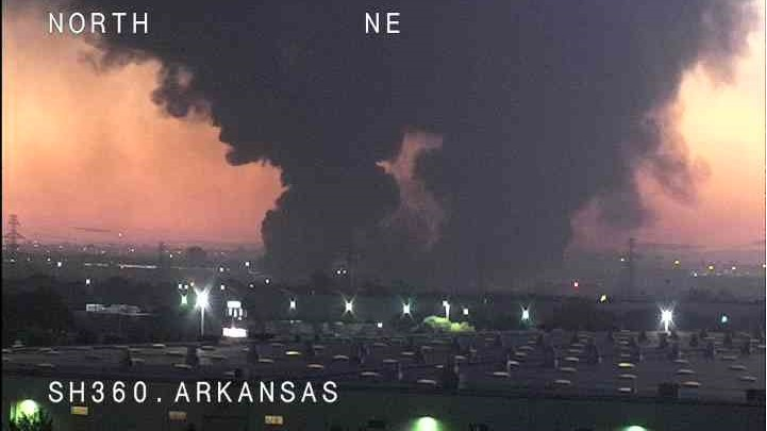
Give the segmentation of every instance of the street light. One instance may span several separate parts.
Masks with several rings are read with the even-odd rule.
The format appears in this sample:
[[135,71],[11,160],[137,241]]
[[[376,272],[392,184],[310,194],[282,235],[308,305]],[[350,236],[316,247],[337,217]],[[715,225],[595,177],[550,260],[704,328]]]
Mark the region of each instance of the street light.
[[344,300],[345,302],[345,313],[353,313],[353,299],[351,300]]
[[669,331],[669,327],[673,322],[673,310],[669,309],[662,309],[661,312],[661,322],[664,326],[664,330],[667,334]]
[[442,304],[445,309],[445,317],[448,321],[450,318],[450,304],[447,300],[443,300]]
[[521,320],[524,322],[526,322],[530,320],[530,312],[529,308],[522,308],[522,313]]
[[289,309],[293,311],[296,310],[296,300],[292,298],[290,300]]
[[200,333],[202,337],[204,334],[204,313],[209,304],[208,292],[206,291],[197,292],[196,307],[200,309]]
[[403,307],[402,310],[403,315],[411,315],[411,304],[409,303],[403,303]]

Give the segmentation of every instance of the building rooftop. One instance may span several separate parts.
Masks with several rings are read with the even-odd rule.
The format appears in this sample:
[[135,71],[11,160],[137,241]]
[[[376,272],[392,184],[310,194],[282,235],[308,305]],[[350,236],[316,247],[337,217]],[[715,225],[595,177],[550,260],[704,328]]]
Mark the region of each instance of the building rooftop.
[[[693,334],[680,332],[677,340],[668,339],[668,346],[661,348],[663,334],[652,332],[643,337],[635,332],[597,333],[555,331],[548,333],[531,330],[453,335],[389,335],[346,337],[336,336],[323,338],[280,336],[268,341],[225,341],[217,345],[181,344],[78,346],[47,348],[22,347],[2,350],[3,373],[74,378],[132,378],[151,381],[215,379],[295,380],[310,379],[333,380],[341,385],[370,387],[439,390],[445,389],[445,367],[457,369],[458,390],[526,396],[574,396],[657,397],[661,383],[679,384],[679,398],[731,402],[746,402],[745,389],[763,389],[765,382],[765,346],[745,334],[734,334],[731,344],[724,333],[710,333],[693,348],[690,344]],[[197,360],[188,357],[189,349],[196,354]]]

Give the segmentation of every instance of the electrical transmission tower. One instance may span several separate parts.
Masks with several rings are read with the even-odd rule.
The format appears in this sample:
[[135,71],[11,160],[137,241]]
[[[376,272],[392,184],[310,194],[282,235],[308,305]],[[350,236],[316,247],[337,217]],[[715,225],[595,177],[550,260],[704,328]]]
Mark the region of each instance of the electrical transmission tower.
[[19,249],[19,240],[26,238],[19,232],[20,223],[16,214],[10,214],[8,221],[8,232],[2,236],[6,242],[6,248],[8,251],[10,259],[16,259]]

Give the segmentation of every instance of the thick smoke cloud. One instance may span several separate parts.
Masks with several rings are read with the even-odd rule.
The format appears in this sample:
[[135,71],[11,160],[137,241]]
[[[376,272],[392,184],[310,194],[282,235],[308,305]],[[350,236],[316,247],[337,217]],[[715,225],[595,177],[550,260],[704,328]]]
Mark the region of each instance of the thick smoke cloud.
[[[349,1],[341,2],[291,1],[161,2],[145,0],[92,2],[98,10],[150,11],[151,35],[113,35],[97,41],[108,64],[119,64],[149,56],[161,59],[165,67],[152,98],[172,115],[182,117],[204,109],[221,130],[220,139],[232,148],[227,159],[233,164],[264,162],[280,167],[286,191],[261,226],[270,269],[280,275],[304,275],[350,256],[361,270],[380,278],[412,277],[460,285],[507,283],[519,276],[558,261],[571,238],[571,216],[593,200],[599,202],[603,220],[621,228],[634,228],[648,219],[633,175],[640,165],[650,165],[650,170],[675,196],[694,197],[694,174],[682,150],[667,147],[656,114],[676,96],[684,71],[700,62],[717,77],[727,78],[730,58],[743,46],[751,17],[751,6],[739,0],[484,1],[479,4],[461,1]],[[439,239],[425,250],[401,223],[386,223],[401,205],[397,182],[379,163],[397,158],[405,130],[415,129],[443,136],[443,146],[421,153],[415,172],[444,210]],[[394,37],[364,35],[364,12],[399,10],[402,33]],[[76,3],[74,9],[88,9],[88,4]]]

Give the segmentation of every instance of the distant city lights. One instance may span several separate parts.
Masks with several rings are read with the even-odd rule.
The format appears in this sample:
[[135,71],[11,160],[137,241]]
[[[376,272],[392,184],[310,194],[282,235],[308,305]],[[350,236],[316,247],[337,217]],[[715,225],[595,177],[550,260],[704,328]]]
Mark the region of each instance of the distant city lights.
[[353,300],[344,300],[345,309],[344,313],[353,313]]
[[573,288],[578,289],[580,284],[579,283],[577,280],[575,281],[573,281],[572,286],[573,284]]
[[727,324],[729,321],[729,317],[725,314],[723,314],[720,318],[720,322],[723,324]]
[[608,298],[606,294],[602,294],[599,299],[599,302],[602,303],[607,302]]
[[289,308],[291,311],[295,311],[297,307],[296,299],[291,298],[289,304]]
[[464,316],[468,316],[469,314],[469,309],[467,307],[463,307],[463,314]]
[[377,322],[376,326],[377,326],[378,329],[382,329],[383,327],[383,322]]
[[405,315],[411,315],[411,304],[409,303],[403,303],[402,310],[402,314]]

